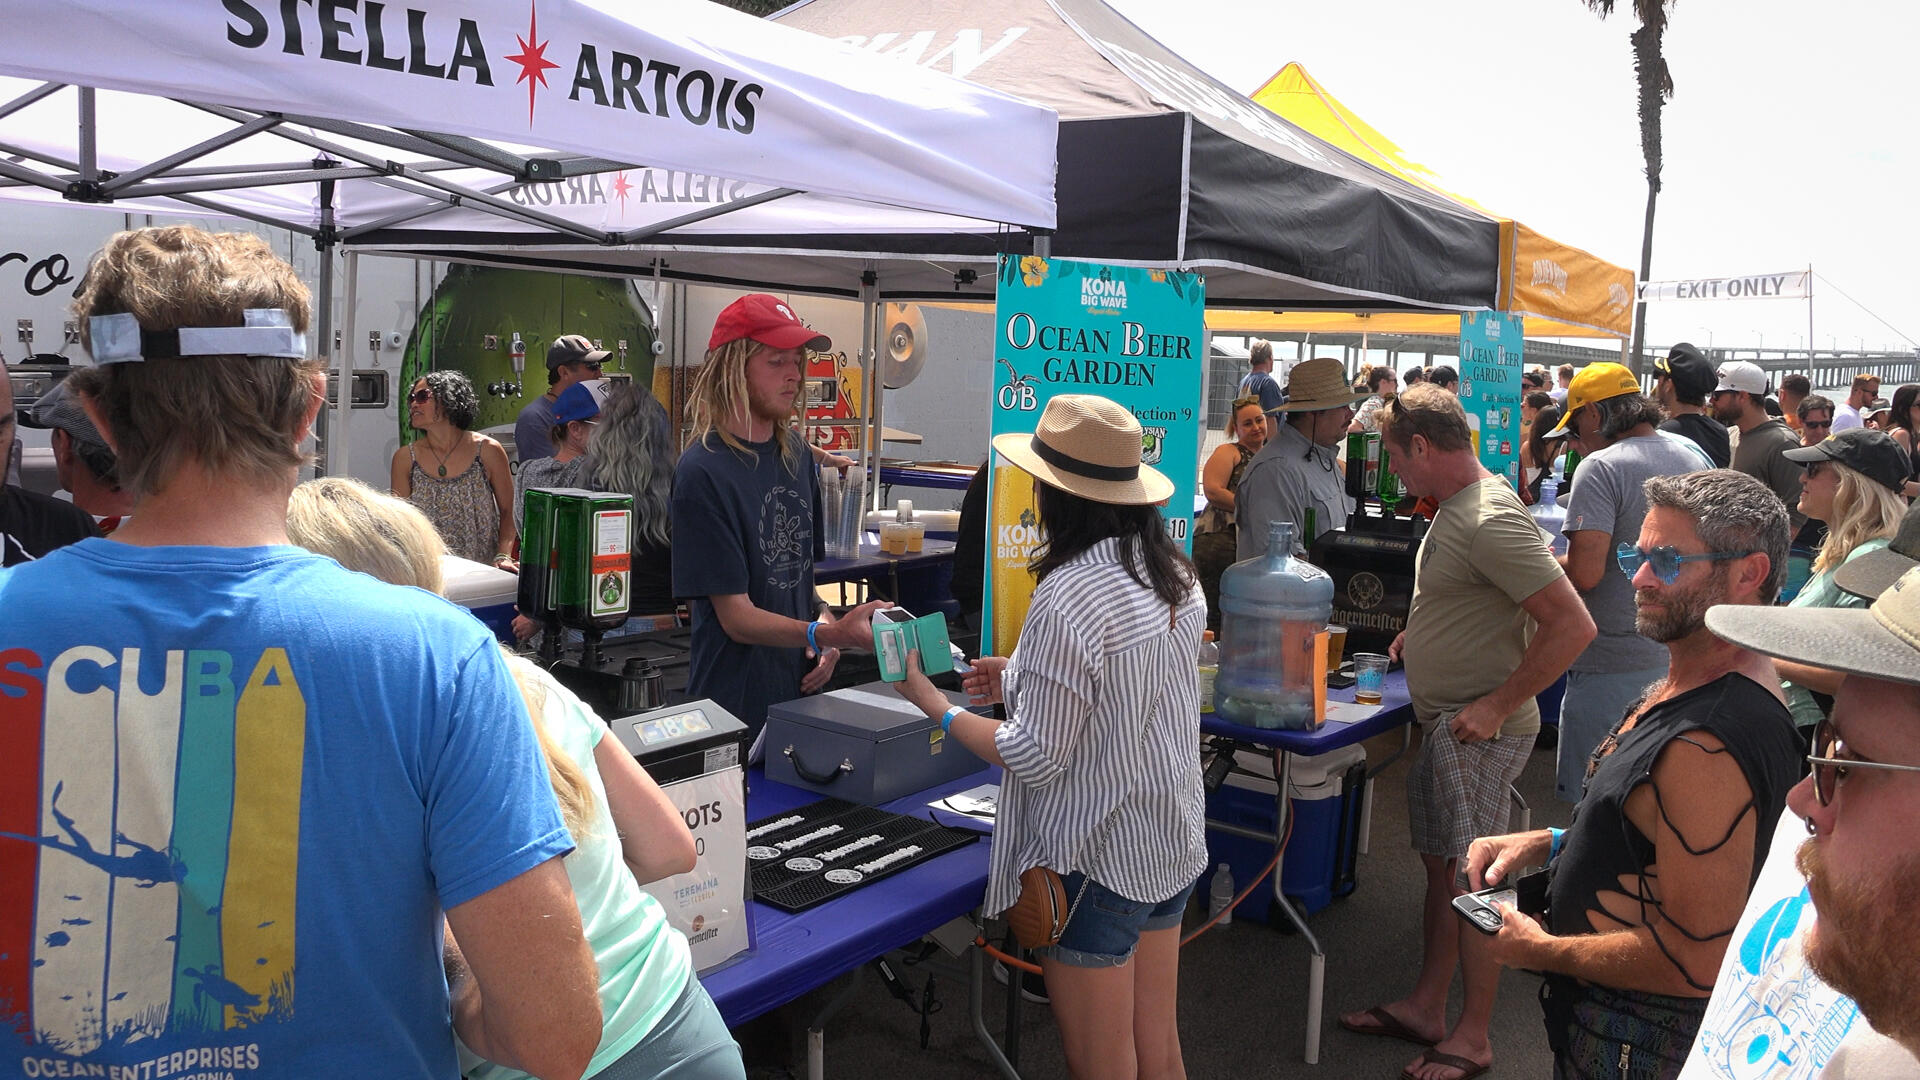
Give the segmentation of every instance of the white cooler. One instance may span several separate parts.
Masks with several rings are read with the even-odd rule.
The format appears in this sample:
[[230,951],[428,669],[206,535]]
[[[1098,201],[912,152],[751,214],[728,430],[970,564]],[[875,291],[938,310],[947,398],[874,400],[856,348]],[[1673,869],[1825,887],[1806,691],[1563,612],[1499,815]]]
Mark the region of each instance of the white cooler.
[[448,599],[467,608],[489,628],[500,641],[510,646],[514,641],[510,623],[516,613],[518,576],[503,570],[451,555],[445,555],[443,565],[445,595]]

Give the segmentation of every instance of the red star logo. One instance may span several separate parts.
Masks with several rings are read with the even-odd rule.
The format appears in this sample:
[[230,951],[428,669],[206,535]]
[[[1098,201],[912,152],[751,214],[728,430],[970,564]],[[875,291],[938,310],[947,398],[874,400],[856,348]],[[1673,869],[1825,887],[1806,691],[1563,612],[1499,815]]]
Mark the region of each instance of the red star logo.
[[515,83],[526,82],[528,86],[529,118],[529,127],[532,127],[537,83],[541,87],[548,86],[544,71],[558,68],[559,64],[546,60],[543,54],[549,42],[537,40],[537,9],[530,3],[529,33],[524,37],[516,35],[520,50],[520,54],[507,56],[505,60],[519,65],[521,71]]
[[633,189],[633,185],[629,184],[623,171],[617,173],[611,189],[615,198],[619,200],[621,207],[621,216],[624,221],[625,205],[629,194]]

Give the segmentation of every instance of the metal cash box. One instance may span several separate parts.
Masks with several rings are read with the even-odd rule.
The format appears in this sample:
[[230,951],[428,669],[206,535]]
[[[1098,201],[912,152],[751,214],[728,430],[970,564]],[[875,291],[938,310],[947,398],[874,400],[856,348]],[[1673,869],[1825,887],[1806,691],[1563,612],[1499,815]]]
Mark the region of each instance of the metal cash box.
[[[986,764],[899,695],[886,682],[874,682],[773,705],[768,711],[765,733],[765,774],[771,780],[866,805],[882,804],[985,769]],[[962,695],[949,694],[954,704],[965,704]]]

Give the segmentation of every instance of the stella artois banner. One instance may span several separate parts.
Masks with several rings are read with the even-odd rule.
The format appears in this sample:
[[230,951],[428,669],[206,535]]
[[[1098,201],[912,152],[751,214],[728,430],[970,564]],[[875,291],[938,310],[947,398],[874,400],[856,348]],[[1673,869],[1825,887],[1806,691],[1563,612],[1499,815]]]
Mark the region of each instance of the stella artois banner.
[[[996,369],[991,434],[1032,433],[1047,402],[1056,394],[1095,394],[1129,408],[1142,425],[1143,462],[1168,476],[1175,493],[1160,507],[1169,533],[1184,550],[1189,550],[1200,441],[1204,284],[1201,274],[1002,254],[999,261],[995,342]],[[1031,476],[996,456],[989,478],[989,532],[983,610],[983,655],[1008,655],[1017,643],[1035,584],[1028,566],[1041,535]]]
[[1784,273],[1650,282],[1638,284],[1638,299],[1643,302],[1689,300],[1766,299],[1805,299],[1811,294],[1811,272],[1803,269]]
[[[464,136],[738,181],[1028,226],[1051,227],[1058,117],[1049,110],[940,73],[898,64],[832,41],[708,3],[636,3],[629,0],[306,0],[0,0],[0,25],[8,28],[0,74],[286,114]],[[114,130],[103,116],[101,136],[104,151]],[[289,161],[313,153],[288,145]]]

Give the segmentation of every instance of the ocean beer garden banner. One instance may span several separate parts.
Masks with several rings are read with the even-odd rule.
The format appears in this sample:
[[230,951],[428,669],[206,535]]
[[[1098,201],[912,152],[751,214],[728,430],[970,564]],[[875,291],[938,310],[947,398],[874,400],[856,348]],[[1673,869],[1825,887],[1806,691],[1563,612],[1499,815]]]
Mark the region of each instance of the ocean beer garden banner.
[[1459,358],[1459,394],[1473,433],[1476,453],[1484,467],[1514,484],[1517,491],[1520,480],[1520,410],[1522,395],[1520,378],[1523,368],[1524,322],[1520,316],[1482,310],[1462,313]]
[[[1034,432],[1041,411],[1054,394],[1081,393],[1103,396],[1130,409],[1143,427],[1143,460],[1171,478],[1175,492],[1161,508],[1170,535],[1189,551],[1200,439],[1204,280],[1200,274],[1001,254],[995,313],[995,381],[991,434]],[[982,654],[1009,655],[1026,615],[1035,583],[1027,567],[1040,535],[1031,479],[1022,471],[996,459],[989,480],[989,552],[984,597]]]

